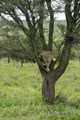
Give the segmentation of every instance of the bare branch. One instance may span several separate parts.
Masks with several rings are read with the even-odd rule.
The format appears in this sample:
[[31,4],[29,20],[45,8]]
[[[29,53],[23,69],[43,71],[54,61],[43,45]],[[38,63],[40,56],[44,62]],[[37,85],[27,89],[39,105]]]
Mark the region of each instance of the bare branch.
[[53,37],[54,25],[54,12],[51,6],[51,0],[49,1],[50,0],[46,0],[48,9],[50,15],[50,19],[49,30],[49,39],[48,48],[51,52],[52,51],[52,47]]

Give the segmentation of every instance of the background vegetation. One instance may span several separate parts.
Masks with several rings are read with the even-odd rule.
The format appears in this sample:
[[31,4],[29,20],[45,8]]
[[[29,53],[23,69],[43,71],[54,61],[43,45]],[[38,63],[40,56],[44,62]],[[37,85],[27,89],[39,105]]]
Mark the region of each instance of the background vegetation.
[[[34,55],[31,51],[30,45],[31,47],[29,40],[18,27],[16,27],[14,28],[13,24],[10,20],[10,23],[2,19],[2,21],[0,21],[1,30],[0,31],[0,58],[6,57],[10,57],[10,58],[18,60],[16,61],[21,61],[25,59],[25,60],[30,61],[31,61],[29,57],[28,59],[28,54],[27,56],[26,51],[27,51],[34,56]],[[58,54],[58,52],[60,45],[64,39],[63,33],[62,33],[60,28],[59,27],[59,26],[63,26],[65,29],[66,25],[66,21],[62,20],[64,21],[55,21],[54,27],[53,40],[54,38],[53,47],[53,54],[54,58],[57,58]],[[71,53],[71,57],[69,58],[74,59],[75,57],[78,58],[80,61],[80,44],[75,44],[72,48]],[[46,40],[48,43],[49,27],[49,22],[45,22],[44,25],[44,31]],[[42,49],[42,46],[39,40],[40,38],[39,39],[37,35],[36,40],[37,48],[39,52],[40,53]],[[24,20],[25,27],[26,26],[28,25],[26,24]],[[62,50],[62,47],[64,46],[62,46],[60,51],[59,52],[63,51]],[[18,39],[18,35],[20,36]],[[10,36],[11,33],[11,38]]]

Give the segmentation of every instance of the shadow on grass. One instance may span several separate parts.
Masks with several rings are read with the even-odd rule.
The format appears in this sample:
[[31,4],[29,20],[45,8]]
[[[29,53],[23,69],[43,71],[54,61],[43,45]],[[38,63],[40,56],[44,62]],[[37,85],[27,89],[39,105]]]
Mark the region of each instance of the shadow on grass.
[[72,95],[63,95],[62,92],[58,92],[60,93],[56,96],[55,101],[55,103],[59,104],[62,103],[66,106],[67,105],[71,106],[69,107],[74,107],[76,109],[80,109],[80,99],[79,99],[76,101],[72,100],[74,101],[69,101],[68,98]]

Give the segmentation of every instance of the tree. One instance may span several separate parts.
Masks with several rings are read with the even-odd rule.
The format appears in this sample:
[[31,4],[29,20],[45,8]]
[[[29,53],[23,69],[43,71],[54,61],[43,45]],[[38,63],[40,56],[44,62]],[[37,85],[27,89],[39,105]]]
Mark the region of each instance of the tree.
[[[15,21],[8,21],[5,19],[3,18],[5,17],[1,17],[0,26],[1,30],[0,28],[0,35],[2,39],[0,42],[0,58],[7,57],[8,59],[8,63],[10,63],[10,58],[13,59],[15,59],[17,61],[21,61],[21,67],[24,60],[27,62],[28,61],[32,61],[32,59],[30,59],[30,57],[26,55],[26,53],[27,49],[30,50],[29,45],[28,38],[26,38],[22,35],[20,34],[20,30],[18,26],[13,22]],[[28,48],[26,49],[24,48],[26,43],[27,47]]]
[[[10,15],[10,16],[24,33],[25,33],[26,36],[28,36],[31,49],[32,52],[30,54],[28,50],[26,53],[26,54],[36,62],[39,68],[43,79],[42,92],[43,99],[49,104],[52,104],[54,100],[55,96],[55,83],[64,72],[66,69],[69,62],[70,52],[73,44],[79,42],[79,39],[77,39],[74,37],[78,34],[80,27],[80,1],[72,0],[63,0],[58,1],[52,0],[14,0],[15,1],[9,0],[0,0],[0,2],[1,12],[5,14],[6,15]],[[61,7],[61,2],[65,2],[63,3],[62,4],[64,5],[66,18],[67,26],[65,36],[64,38],[63,49],[61,54],[54,62],[53,59],[50,65],[50,72],[46,72],[45,68],[42,63],[38,58],[39,51],[46,50],[52,51],[53,47],[53,42],[54,24],[54,19],[55,21],[54,14],[57,12],[62,11]],[[49,32],[48,43],[47,43],[45,38],[43,24],[48,18],[49,22]],[[24,15],[27,25],[27,26],[24,24],[20,16]],[[59,65],[54,69],[54,67],[57,63],[57,59],[59,61]],[[40,49],[38,49],[38,45],[39,41],[41,45]],[[55,5],[58,4],[60,5]],[[2,13],[1,15],[3,15]],[[75,32],[77,31],[77,33]]]

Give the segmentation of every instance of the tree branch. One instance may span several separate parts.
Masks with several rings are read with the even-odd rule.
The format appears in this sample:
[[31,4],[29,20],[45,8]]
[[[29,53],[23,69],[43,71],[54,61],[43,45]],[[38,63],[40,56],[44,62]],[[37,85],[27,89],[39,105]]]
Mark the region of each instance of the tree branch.
[[71,7],[71,4],[72,0],[68,0],[66,1],[65,12],[67,24],[67,28],[69,31],[73,31],[71,30],[73,23],[73,19],[71,13],[71,9],[70,11]]
[[48,9],[50,16],[49,31],[49,39],[48,48],[51,52],[52,51],[52,47],[53,37],[54,25],[54,12],[51,6],[51,0],[46,0]]
[[39,12],[38,10],[39,14],[40,18],[39,17],[38,24],[39,30],[41,41],[43,46],[43,50],[46,50],[47,48],[46,41],[45,43],[44,30],[43,25],[44,13],[44,0],[42,0],[40,1]]
[[22,12],[23,14],[24,12],[28,25],[28,26],[31,32],[32,27],[33,27],[31,23],[30,18],[28,12],[24,9],[26,8],[22,8],[24,7],[22,6],[17,5],[17,6]]
[[23,23],[16,13],[13,7],[12,7],[6,11],[8,11],[8,13],[18,25],[24,32],[28,37],[29,35],[29,31],[23,24]]

